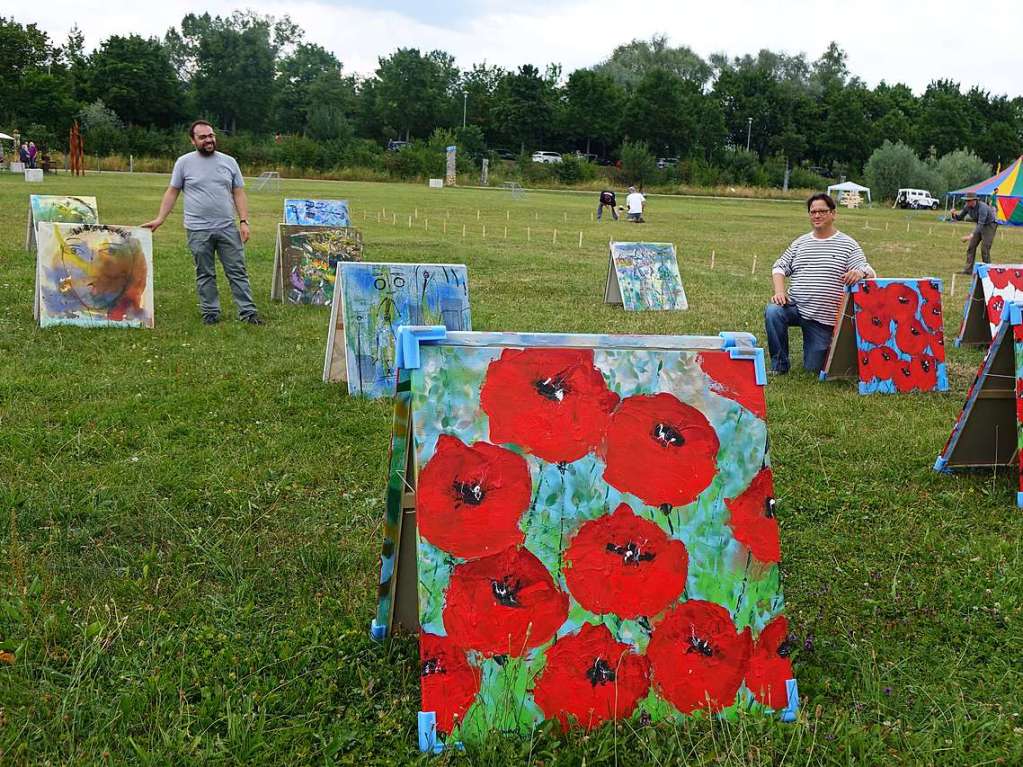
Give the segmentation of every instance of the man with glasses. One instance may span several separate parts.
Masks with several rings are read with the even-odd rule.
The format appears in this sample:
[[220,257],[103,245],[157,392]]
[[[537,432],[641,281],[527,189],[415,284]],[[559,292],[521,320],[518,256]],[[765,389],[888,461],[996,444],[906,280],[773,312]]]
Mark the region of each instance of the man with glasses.
[[[803,366],[807,371],[817,372],[823,367],[831,341],[844,287],[863,279],[877,277],[858,242],[835,228],[836,203],[828,194],[812,195],[807,201],[812,231],[795,239],[774,264],[772,270],[774,293],[765,311],[765,324],[773,371],[780,374],[787,373],[790,367],[788,329],[793,326],[800,326],[803,337]],[[789,282],[786,292],[786,277]]]
[[[162,225],[173,208],[180,193],[184,191],[184,222],[188,244],[194,258],[199,305],[204,325],[213,325],[220,321],[220,306],[216,280],[216,257],[218,253],[241,321],[254,325],[264,325],[254,304],[245,261],[244,244],[249,238],[248,208],[243,179],[238,164],[234,158],[216,151],[216,139],[213,127],[207,121],[197,120],[190,126],[189,136],[196,151],[179,157],[174,166],[170,183],[162,199],[158,217],[142,225],[154,231]],[[235,226],[235,212],[239,216],[239,225]]]

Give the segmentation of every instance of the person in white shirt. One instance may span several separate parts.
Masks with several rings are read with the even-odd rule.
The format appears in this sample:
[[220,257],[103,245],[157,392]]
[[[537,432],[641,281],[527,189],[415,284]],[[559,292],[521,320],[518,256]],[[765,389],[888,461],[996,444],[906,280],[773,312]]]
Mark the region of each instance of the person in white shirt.
[[626,201],[628,213],[628,220],[637,223],[643,223],[645,222],[642,216],[645,204],[645,196],[641,193],[637,191],[636,187],[630,186]]

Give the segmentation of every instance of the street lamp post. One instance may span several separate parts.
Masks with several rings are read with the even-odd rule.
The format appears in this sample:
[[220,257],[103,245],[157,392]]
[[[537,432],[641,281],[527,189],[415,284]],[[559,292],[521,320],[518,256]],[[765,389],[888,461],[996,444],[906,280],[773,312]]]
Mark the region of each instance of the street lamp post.
[[750,150],[751,136],[751,132],[752,118],[748,116],[747,121],[748,125],[747,138],[747,142],[746,151],[749,152]]
[[467,102],[468,93],[463,91],[463,116],[462,127],[465,128],[466,126]]

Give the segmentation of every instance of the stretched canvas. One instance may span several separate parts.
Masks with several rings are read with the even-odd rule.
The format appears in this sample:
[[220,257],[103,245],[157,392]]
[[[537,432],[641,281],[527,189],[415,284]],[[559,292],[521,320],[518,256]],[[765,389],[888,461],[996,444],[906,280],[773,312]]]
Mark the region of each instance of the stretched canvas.
[[37,228],[36,316],[42,327],[54,325],[153,327],[154,317],[151,231],[145,228],[102,225],[82,225],[58,223],[40,223]]
[[[350,394],[374,397],[394,396],[396,379],[395,354],[395,335],[397,328],[406,325],[441,325],[451,330],[470,330],[471,326],[467,271],[464,265],[439,264],[365,263],[340,262],[337,283],[341,289],[335,290],[324,371],[325,380],[347,380]],[[344,357],[344,367],[334,363],[339,355]]]
[[350,220],[347,200],[288,199],[287,199],[284,204],[284,224],[313,225],[337,227],[350,227]]
[[383,636],[396,624],[420,631],[420,746],[433,751],[450,742],[477,742],[496,732],[528,734],[544,719],[589,729],[611,719],[639,724],[709,712],[726,716],[742,710],[793,716],[798,701],[779,570],[781,554],[767,435],[763,353],[747,333],[716,337],[632,337],[448,332],[409,351],[407,341],[419,328],[401,330],[401,370],[395,409],[380,594],[373,634]]
[[634,311],[651,310],[684,310],[689,307],[679,271],[675,248],[673,243],[611,242],[610,247],[609,269],[605,292],[605,303],[622,304],[626,310]]
[[1023,303],[1009,303],[1003,307],[1000,321],[993,340],[968,391],[966,400],[946,443],[934,466],[936,471],[949,472],[956,470],[1010,466],[1018,472],[1017,506],[1023,508],[1023,475],[1020,471],[1020,452],[1023,448]]
[[948,391],[948,380],[945,358],[940,280],[933,278],[917,279],[888,279],[866,280],[847,287],[839,311],[830,349],[819,380],[852,379],[858,381],[859,394]]
[[47,195],[30,195],[25,247],[28,251],[34,249],[36,241],[35,224],[42,222],[57,222],[83,224],[99,224],[97,201],[95,197]]
[[363,250],[363,239],[360,231],[350,227],[326,227],[279,224],[271,293],[271,299],[297,304],[330,305],[333,298],[337,266],[340,261],[361,261]]
[[995,336],[1001,321],[1004,307],[1013,302],[1023,301],[1023,264],[976,264],[967,295],[959,332],[954,345],[989,345]]

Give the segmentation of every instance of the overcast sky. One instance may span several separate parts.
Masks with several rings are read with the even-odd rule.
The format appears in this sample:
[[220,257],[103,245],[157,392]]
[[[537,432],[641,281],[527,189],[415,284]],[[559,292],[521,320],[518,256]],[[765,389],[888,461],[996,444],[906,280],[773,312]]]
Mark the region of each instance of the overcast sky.
[[160,36],[189,12],[227,15],[241,7],[278,17],[287,14],[305,30],[307,41],[322,44],[341,60],[347,73],[371,74],[380,58],[399,48],[442,49],[453,55],[461,69],[482,61],[511,69],[528,62],[542,69],[548,62],[561,63],[564,73],[600,62],[619,44],[664,33],[672,45],[687,45],[703,57],[719,51],[734,57],[764,48],[817,58],[833,39],[847,52],[849,69],[873,87],[881,80],[906,83],[919,95],[931,79],[946,78],[1012,97],[1023,94],[1018,37],[1022,15],[1016,2],[1003,5],[948,3],[943,0],[835,0],[812,2],[775,0],[716,2],[681,0],[561,0],[450,0],[444,4],[425,0],[379,0],[358,4],[345,0],[257,0],[246,3],[209,0],[200,6],[178,0],[127,4],[96,0],[49,0],[41,5],[25,4],[11,15],[20,23],[35,22],[60,44],[73,24],[80,26],[90,49],[112,34]]

